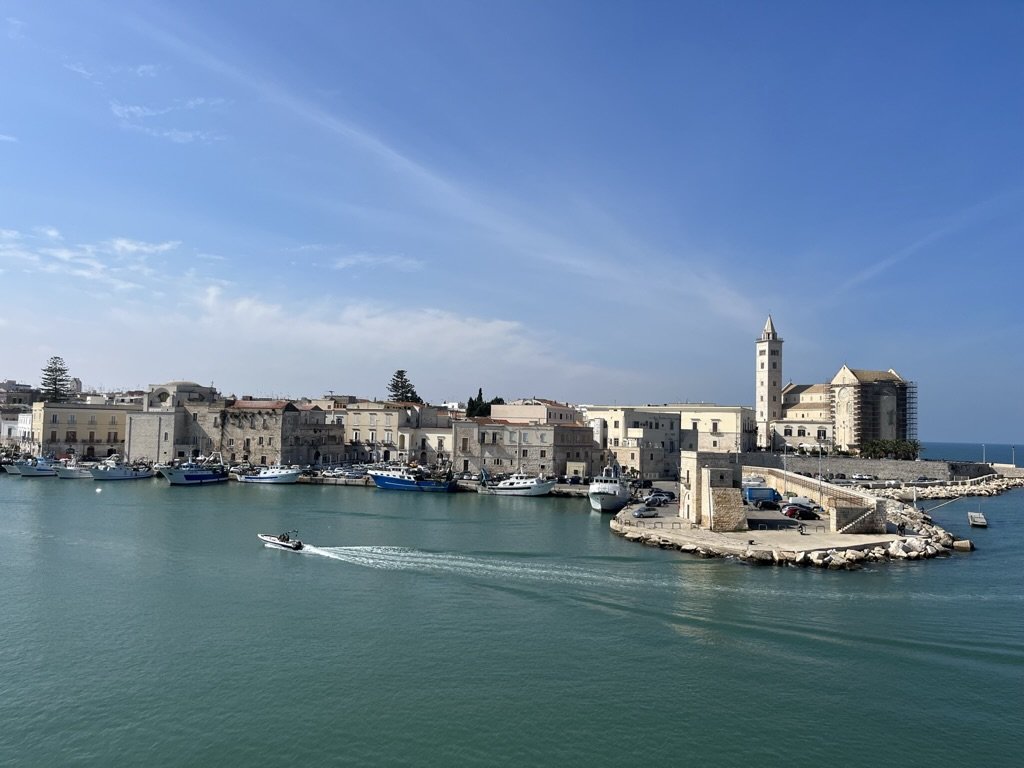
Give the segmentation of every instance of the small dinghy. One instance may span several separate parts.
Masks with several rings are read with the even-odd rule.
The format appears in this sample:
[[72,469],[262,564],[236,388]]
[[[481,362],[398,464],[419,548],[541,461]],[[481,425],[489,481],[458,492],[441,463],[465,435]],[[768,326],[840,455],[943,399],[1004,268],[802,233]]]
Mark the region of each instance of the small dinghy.
[[[286,532],[278,535],[264,534],[258,534],[258,538],[266,544],[274,547],[296,551],[303,549],[303,544],[300,539],[293,537],[290,533]],[[297,534],[297,531],[292,531],[293,534]]]

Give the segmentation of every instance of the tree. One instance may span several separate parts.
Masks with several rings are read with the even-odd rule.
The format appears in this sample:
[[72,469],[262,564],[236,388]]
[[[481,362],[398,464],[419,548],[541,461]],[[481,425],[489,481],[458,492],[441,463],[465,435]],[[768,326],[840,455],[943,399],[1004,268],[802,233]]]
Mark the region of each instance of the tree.
[[45,400],[49,402],[66,402],[70,396],[70,379],[67,366],[61,357],[53,356],[48,361],[46,366],[42,369],[41,380],[41,389]]
[[490,416],[491,410],[491,406],[497,404],[504,404],[505,401],[500,397],[493,398],[489,401],[484,400],[482,392],[482,388],[479,388],[477,396],[469,398],[467,403],[466,414],[466,418],[479,417],[486,417]]
[[396,402],[403,402],[422,403],[423,401],[417,393],[414,386],[408,378],[405,369],[399,369],[394,374],[388,386],[389,399]]

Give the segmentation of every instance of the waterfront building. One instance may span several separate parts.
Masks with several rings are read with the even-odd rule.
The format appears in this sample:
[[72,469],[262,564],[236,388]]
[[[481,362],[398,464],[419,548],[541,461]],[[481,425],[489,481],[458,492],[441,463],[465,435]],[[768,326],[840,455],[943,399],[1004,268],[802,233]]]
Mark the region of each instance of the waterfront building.
[[0,383],[0,406],[29,406],[33,403],[41,399],[41,393],[38,388],[34,388],[29,385],[19,383],[13,380],[6,380]]
[[861,446],[874,440],[917,440],[917,399],[916,384],[905,380],[894,370],[881,371],[852,369],[844,365],[830,383],[831,413],[834,425],[836,445],[847,450],[856,450]]
[[25,413],[30,413],[25,406],[14,406],[12,407],[0,407],[0,446],[9,447],[16,447],[18,443],[18,437],[19,433],[18,428],[20,416]]
[[587,423],[593,433],[593,440],[602,453],[603,464],[613,456],[623,470],[637,477],[647,479],[676,479],[679,475],[679,458],[681,449],[694,450],[698,432],[691,430],[681,431],[679,415],[646,408],[609,406],[588,406],[586,410]]
[[560,424],[517,422],[491,417],[475,417],[453,422],[453,466],[456,471],[478,473],[482,468],[492,474],[521,471],[525,473],[551,475],[577,474],[584,476],[593,474],[598,451],[590,428],[580,424]]
[[78,402],[64,402],[58,403],[41,401],[33,404],[31,414],[31,428],[26,438],[22,438],[21,451],[40,455],[52,455],[62,457],[75,455],[88,459],[124,452],[127,429],[128,417],[139,410],[139,405],[115,404],[94,405]]
[[[832,447],[834,441],[831,411],[831,387],[826,384],[815,384],[811,385],[790,383],[783,390],[782,417],[771,424],[770,430],[779,432],[783,441],[793,449],[818,450]],[[769,447],[775,443],[769,441]]]
[[492,404],[490,412],[491,418],[517,423],[566,424],[577,424],[582,423],[582,414],[576,407],[548,399],[532,397],[517,399],[505,404]]
[[755,400],[756,422],[756,443],[759,448],[771,448],[771,425],[782,418],[783,394],[781,385],[783,341],[776,331],[771,315],[769,315],[760,337],[756,342],[756,369]]
[[421,403],[359,400],[344,405],[345,443],[345,461],[366,462],[413,461],[426,466],[447,464],[451,461],[452,425],[451,413],[447,408]]

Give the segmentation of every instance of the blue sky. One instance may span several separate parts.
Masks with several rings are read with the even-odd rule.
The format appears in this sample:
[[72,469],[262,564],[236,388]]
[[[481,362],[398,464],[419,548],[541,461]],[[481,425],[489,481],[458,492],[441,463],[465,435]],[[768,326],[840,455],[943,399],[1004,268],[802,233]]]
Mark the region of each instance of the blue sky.
[[1012,442],[1022,437],[1024,176],[1024,5],[1018,2],[945,3],[429,2],[185,2],[0,2],[0,377],[35,383],[48,356],[58,353],[87,385],[125,389],[179,378],[214,383],[225,393],[383,396],[392,372],[403,367],[426,400],[534,396],[589,403],[754,402],[754,341],[770,312],[785,342],[785,379],[826,382],[842,366],[896,370],[919,384],[921,439]]

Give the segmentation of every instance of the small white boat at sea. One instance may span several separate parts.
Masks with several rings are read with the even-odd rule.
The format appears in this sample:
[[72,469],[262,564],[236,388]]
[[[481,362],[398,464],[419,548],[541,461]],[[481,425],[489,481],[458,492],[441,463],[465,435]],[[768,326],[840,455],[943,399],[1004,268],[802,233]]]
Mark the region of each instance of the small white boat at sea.
[[39,456],[22,463],[17,464],[19,474],[23,477],[57,477],[55,467],[60,464],[50,458]]
[[123,480],[144,479],[154,477],[156,472],[150,465],[139,463],[126,464],[119,455],[114,454],[90,470],[91,476],[96,480]]
[[491,481],[486,472],[482,470],[480,483],[477,488],[478,493],[496,495],[521,496],[539,496],[549,494],[557,483],[557,479],[546,479],[542,476],[535,476],[520,472],[512,475],[507,479],[496,482]]
[[987,527],[988,525],[986,517],[979,511],[975,511],[973,512],[968,512],[967,514],[969,525],[972,527]]
[[620,466],[613,457],[612,462],[604,468],[601,475],[594,477],[589,487],[588,495],[592,509],[599,512],[609,512],[616,513],[625,507],[631,497],[632,493],[628,479],[622,475]]
[[236,473],[237,481],[245,483],[278,484],[292,484],[297,482],[301,474],[301,469],[275,465],[255,468],[251,470]]
[[278,535],[266,534],[258,534],[258,538],[268,546],[295,551],[303,549],[303,542],[291,534],[297,534],[297,531],[283,533]]

